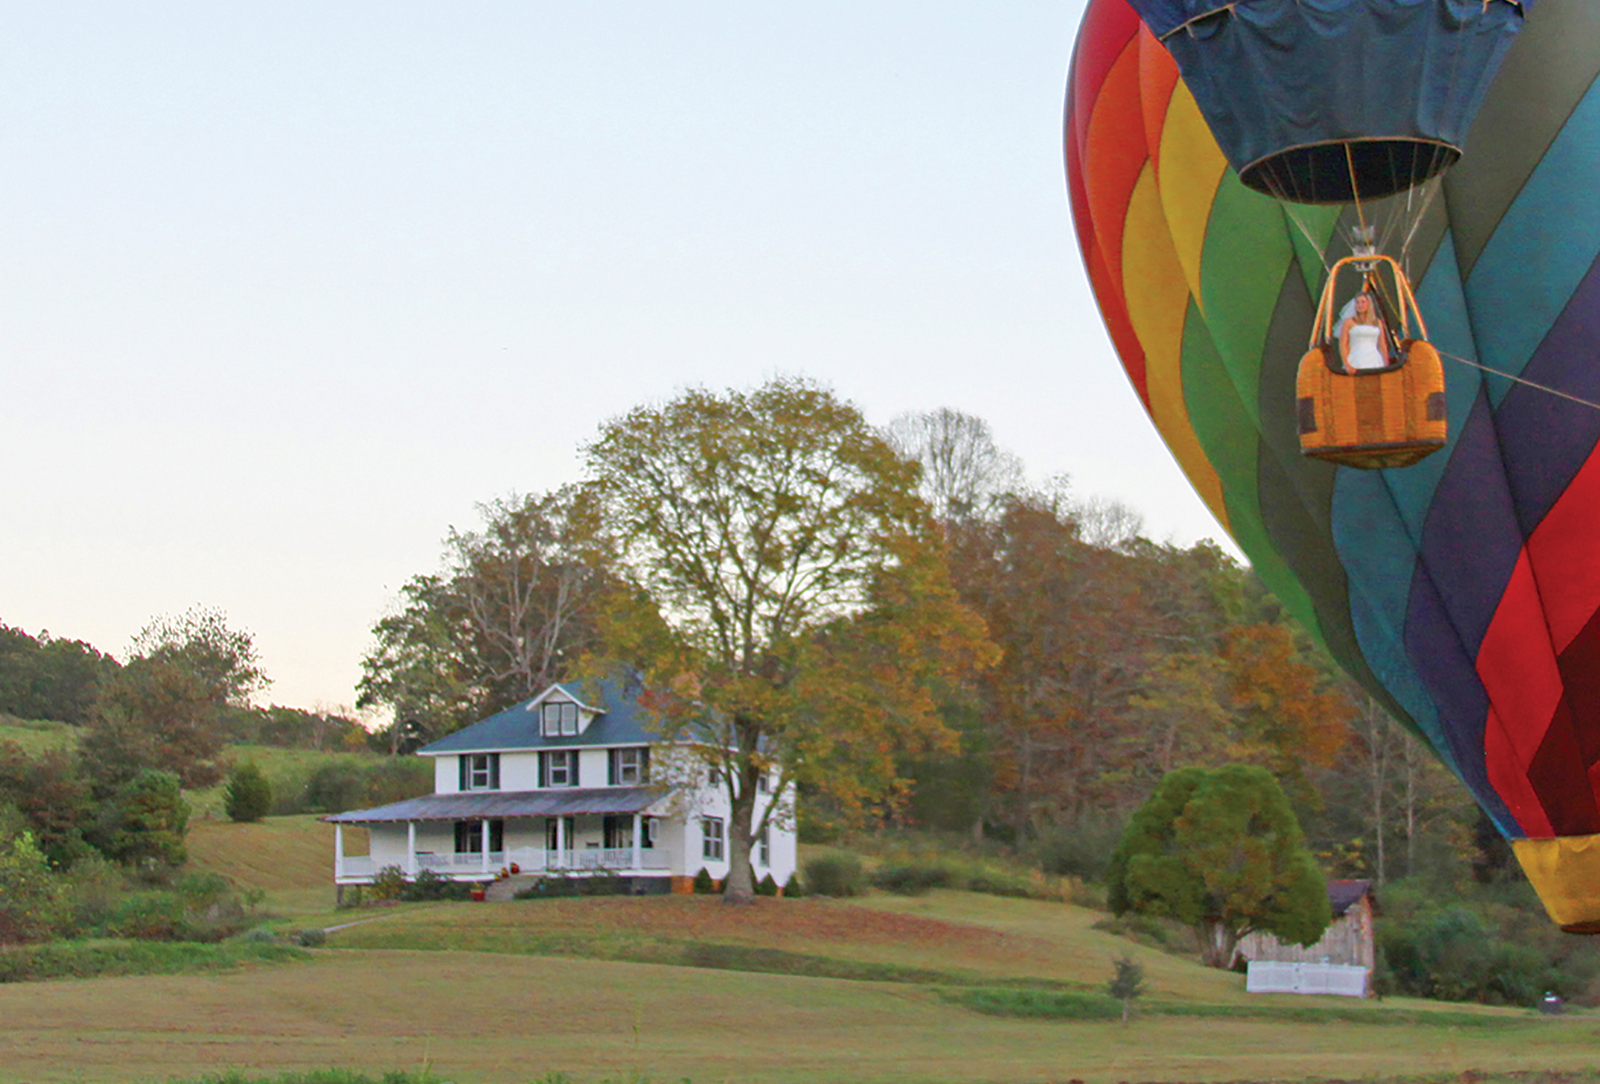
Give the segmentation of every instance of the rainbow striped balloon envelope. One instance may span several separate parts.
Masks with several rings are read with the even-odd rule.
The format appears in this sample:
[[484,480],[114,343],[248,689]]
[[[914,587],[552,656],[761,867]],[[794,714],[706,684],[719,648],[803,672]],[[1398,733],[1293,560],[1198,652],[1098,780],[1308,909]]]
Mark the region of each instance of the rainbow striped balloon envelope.
[[[1421,184],[1415,167],[1392,194],[1354,206],[1285,202],[1243,183],[1223,152],[1172,56],[1126,0],[1091,0],[1075,48],[1066,104],[1065,147],[1070,196],[1084,260],[1105,322],[1134,389],[1187,477],[1266,582],[1338,661],[1458,775],[1512,845],[1555,921],[1574,931],[1600,932],[1600,408],[1600,2],[1546,0],[1519,5],[1520,32],[1505,50],[1452,166]],[[1297,432],[1295,377],[1329,265],[1363,243],[1396,257],[1405,268],[1445,368],[1449,439],[1442,450],[1405,469],[1358,470],[1303,457]],[[1321,0],[1309,7],[1334,20],[1343,8],[1417,7],[1419,0]],[[1448,17],[1461,0],[1426,0]],[[1213,22],[1249,0],[1202,13]],[[1236,71],[1242,84],[1264,76],[1252,67]]]

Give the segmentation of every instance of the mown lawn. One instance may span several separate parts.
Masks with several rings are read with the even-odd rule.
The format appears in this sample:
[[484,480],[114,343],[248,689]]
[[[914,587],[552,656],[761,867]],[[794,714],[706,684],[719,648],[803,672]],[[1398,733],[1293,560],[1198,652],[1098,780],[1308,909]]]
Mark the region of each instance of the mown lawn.
[[[411,905],[338,912],[331,910],[331,829],[308,816],[245,825],[199,822],[189,837],[194,863],[263,889],[291,926],[344,924],[309,963],[220,974],[38,983],[0,990],[0,1082],[165,1080],[235,1066],[263,1072],[342,1066],[361,1073],[428,1069],[460,1084],[533,1081],[563,1071],[579,1084],[612,1080],[786,1082],[1135,1081],[1457,1080],[1464,1072],[1593,1071],[1600,1062],[1600,1017],[1544,1018],[1530,1012],[1425,1002],[1246,996],[1242,980],[1093,929],[1101,913],[1067,904],[944,891],[908,898],[875,894],[858,900],[762,900],[750,908],[727,908],[715,897],[610,898]],[[1101,986],[1124,951],[1144,965],[1150,984],[1146,1012],[1131,1023],[1069,1018],[1072,999]]]
[[1408,1025],[1381,1028],[1338,1022],[1308,1026],[1250,1019],[1153,1017],[1131,1023],[1007,1019],[975,1013],[925,987],[498,954],[382,951],[320,952],[311,964],[218,975],[99,979],[0,987],[0,1084],[169,1079],[239,1066],[265,1072],[341,1066],[366,1071],[430,1068],[444,1079],[470,1084],[525,1082],[559,1070],[585,1082],[646,1076],[654,1080],[767,1084],[1079,1080],[1098,1082],[1365,1079],[1539,1069],[1590,1070],[1596,1065],[1600,1029],[1593,1020],[1528,1019],[1504,1030]]

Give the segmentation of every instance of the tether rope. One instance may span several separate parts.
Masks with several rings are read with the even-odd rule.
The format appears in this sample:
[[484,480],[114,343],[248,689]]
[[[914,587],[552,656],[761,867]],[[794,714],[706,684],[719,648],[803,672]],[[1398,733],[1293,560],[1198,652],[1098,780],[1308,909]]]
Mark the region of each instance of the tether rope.
[[1468,366],[1576,403],[1600,411],[1600,403],[1532,381],[1522,377],[1501,371],[1466,358],[1443,351],[1437,351],[1441,357],[1448,358]]

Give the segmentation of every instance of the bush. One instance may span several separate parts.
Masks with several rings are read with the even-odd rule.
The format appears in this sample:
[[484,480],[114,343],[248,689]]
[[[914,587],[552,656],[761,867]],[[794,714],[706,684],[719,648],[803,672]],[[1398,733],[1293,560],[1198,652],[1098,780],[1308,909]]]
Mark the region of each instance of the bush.
[[247,761],[233,768],[227,784],[224,797],[225,810],[231,821],[242,823],[259,821],[271,811],[273,803],[272,786],[253,761]]
[[1101,881],[1105,877],[1111,856],[1118,844],[1125,828],[1124,818],[1107,813],[1084,814],[1071,823],[1053,826],[1041,835],[1033,847],[1033,855],[1045,873],[1058,876],[1071,876],[1090,881]]
[[378,870],[374,877],[373,883],[369,886],[367,895],[374,901],[399,901],[406,885],[403,869],[397,865],[388,865]]
[[358,808],[364,806],[367,791],[364,773],[356,765],[337,762],[319,767],[311,776],[306,786],[305,801],[312,811],[330,814]]
[[526,888],[515,893],[513,899],[519,900],[622,895],[628,894],[630,882],[619,876],[609,873],[598,873],[593,875],[577,876],[558,874],[541,877]]
[[716,885],[707,868],[702,867],[693,879],[693,890],[695,894],[716,894]]
[[803,898],[806,894],[805,888],[796,874],[792,874],[783,887],[782,892],[783,897],[791,899]]
[[949,886],[953,879],[951,871],[940,866],[911,864],[882,865],[872,873],[871,880],[872,886],[900,895],[920,895],[932,888]]
[[809,894],[839,898],[862,895],[866,888],[866,881],[860,861],[853,855],[842,852],[833,852],[810,860],[804,865],[805,881]]
[[398,898],[407,902],[439,901],[443,900],[462,901],[470,898],[473,883],[454,881],[430,869],[421,869],[410,882],[403,881],[400,886]]
[[294,938],[295,943],[301,947],[308,948],[322,947],[326,942],[326,932],[320,928],[308,928],[297,931]]
[[0,943],[18,943],[51,939],[64,923],[66,913],[60,885],[50,872],[44,855],[35,844],[30,832],[24,831],[7,841],[0,841]]
[[754,891],[757,896],[776,897],[779,891],[779,886],[769,871],[756,885]]

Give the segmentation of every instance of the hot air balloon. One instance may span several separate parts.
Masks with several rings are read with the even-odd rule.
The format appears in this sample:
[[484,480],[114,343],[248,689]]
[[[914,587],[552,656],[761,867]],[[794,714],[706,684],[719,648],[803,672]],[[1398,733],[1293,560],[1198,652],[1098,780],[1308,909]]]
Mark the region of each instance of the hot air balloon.
[[[1083,255],[1102,315],[1134,389],[1188,478],[1267,584],[1337,661],[1452,768],[1508,840],[1555,922],[1572,931],[1600,933],[1600,408],[1600,5],[1588,0],[1538,0],[1537,5],[1455,0],[1243,0],[1227,7],[1242,21],[1253,7],[1303,8],[1334,38],[1342,15],[1503,10],[1472,77],[1500,62],[1485,86],[1454,84],[1446,96],[1482,99],[1458,131],[1422,134],[1369,119],[1292,146],[1435,138],[1462,153],[1458,163],[1425,179],[1407,166],[1392,173],[1406,182],[1380,198],[1355,175],[1360,204],[1307,204],[1240,177],[1251,151],[1226,151],[1173,54],[1128,0],[1089,0],[1069,76],[1065,138],[1069,191]],[[1439,453],[1402,469],[1359,470],[1302,454],[1296,373],[1332,267],[1367,244],[1403,266],[1445,368],[1449,432]],[[1201,15],[1194,37],[1222,27],[1204,0],[1140,0],[1140,6]],[[1262,67],[1221,68],[1243,96],[1280,94]],[[1307,90],[1295,123],[1345,122]],[[1308,83],[1327,78],[1320,59],[1299,69]],[[1439,55],[1460,70],[1466,54],[1447,46]],[[1367,77],[1389,80],[1380,64]]]

